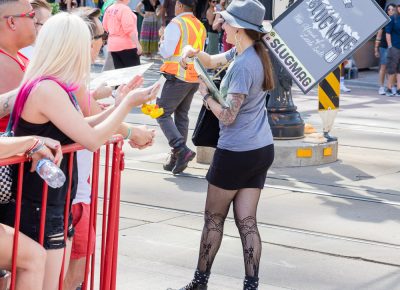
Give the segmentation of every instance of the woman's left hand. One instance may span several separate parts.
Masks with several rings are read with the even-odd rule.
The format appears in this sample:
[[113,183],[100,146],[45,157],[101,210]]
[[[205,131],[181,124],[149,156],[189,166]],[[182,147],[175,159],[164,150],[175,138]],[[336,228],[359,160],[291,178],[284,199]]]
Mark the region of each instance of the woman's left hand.
[[110,97],[112,93],[112,88],[106,85],[108,84],[105,83],[103,83],[97,87],[92,93],[93,98],[97,100],[105,98]]
[[141,150],[153,145],[155,136],[155,130],[153,129],[148,129],[147,126],[136,126],[132,134],[132,138],[129,140],[129,144],[130,144],[132,148],[136,148],[140,150]]

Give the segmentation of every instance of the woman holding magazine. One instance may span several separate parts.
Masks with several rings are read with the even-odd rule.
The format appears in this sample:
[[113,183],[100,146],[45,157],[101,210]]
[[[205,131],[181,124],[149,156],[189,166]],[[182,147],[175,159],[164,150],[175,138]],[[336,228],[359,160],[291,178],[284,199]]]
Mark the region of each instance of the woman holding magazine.
[[267,32],[262,26],[265,10],[264,6],[257,0],[234,0],[225,11],[218,12],[224,21],[223,27],[227,35],[227,41],[236,47],[225,53],[211,56],[206,53],[195,50],[191,47],[185,47],[182,57],[182,65],[186,65],[185,58],[197,56],[206,68],[215,68],[223,65],[232,60],[226,74],[221,83],[220,92],[225,99],[226,106],[223,106],[212,98],[204,84],[200,86],[199,90],[203,97],[205,106],[211,110],[219,120],[220,126],[220,134],[216,151],[213,160],[206,177],[209,183],[205,208],[205,221],[201,240],[201,244],[197,267],[192,281],[182,289],[206,289],[212,265],[221,243],[223,235],[224,222],[232,203],[235,221],[241,237],[243,249],[245,269],[244,290],[258,289],[258,277],[261,252],[261,239],[258,231],[256,217],[257,207],[261,192],[264,186],[267,172],[274,159],[274,150],[273,139],[267,117],[265,93],[273,88],[273,79],[270,60],[264,46],[261,41],[261,37]]

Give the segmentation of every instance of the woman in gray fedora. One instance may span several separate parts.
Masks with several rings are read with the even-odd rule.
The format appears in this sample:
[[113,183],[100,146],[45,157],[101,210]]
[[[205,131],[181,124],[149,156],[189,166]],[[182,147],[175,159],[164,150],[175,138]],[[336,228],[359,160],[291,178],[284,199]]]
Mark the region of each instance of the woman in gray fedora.
[[220,91],[228,105],[224,107],[212,98],[204,84],[200,85],[199,91],[202,95],[205,106],[211,110],[219,120],[220,132],[217,148],[211,165],[207,174],[208,186],[204,217],[205,221],[201,239],[197,268],[192,281],[180,290],[202,290],[206,289],[212,265],[221,243],[223,235],[224,222],[232,203],[235,222],[242,240],[245,270],[245,276],[243,289],[248,290],[258,289],[258,278],[261,253],[261,240],[257,226],[256,216],[258,203],[266,178],[267,172],[274,159],[273,139],[267,116],[265,93],[273,88],[273,79],[270,59],[260,38],[268,31],[263,25],[265,10],[264,6],[257,0],[233,0],[225,11],[218,12],[224,22],[222,27],[227,33],[227,42],[236,46],[225,53],[212,56],[204,52],[200,52],[189,46],[184,48],[182,56],[182,65],[185,66],[187,57],[197,56],[202,63],[208,68],[215,68],[223,65],[232,60],[226,74],[221,83]]

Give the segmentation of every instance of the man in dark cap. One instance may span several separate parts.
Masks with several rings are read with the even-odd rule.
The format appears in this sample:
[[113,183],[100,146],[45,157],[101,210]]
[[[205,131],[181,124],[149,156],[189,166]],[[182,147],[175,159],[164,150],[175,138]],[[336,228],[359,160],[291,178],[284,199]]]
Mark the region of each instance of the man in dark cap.
[[[193,97],[198,88],[198,76],[194,68],[193,62],[188,64],[187,68],[183,68],[180,63],[183,48],[187,45],[191,45],[197,49],[203,50],[206,36],[206,31],[203,25],[193,14],[193,10],[196,4],[196,0],[177,0],[175,7],[175,17],[167,26],[161,37],[159,52],[164,59],[164,63],[160,69],[166,79],[160,98],[157,100],[157,104],[164,109],[164,115],[157,119],[157,121],[167,139],[172,150],[169,158],[163,168],[168,171],[172,171],[173,174],[177,174],[185,170],[188,164],[195,156],[195,152],[191,151],[186,145],[188,134],[189,119],[188,114]],[[170,116],[174,113],[174,119]]]

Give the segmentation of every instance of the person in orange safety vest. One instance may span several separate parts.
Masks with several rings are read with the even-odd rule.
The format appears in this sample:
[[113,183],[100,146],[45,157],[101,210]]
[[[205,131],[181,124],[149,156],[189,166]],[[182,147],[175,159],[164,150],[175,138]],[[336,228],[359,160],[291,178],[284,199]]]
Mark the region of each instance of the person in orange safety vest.
[[[182,50],[186,45],[190,45],[199,50],[203,50],[207,33],[203,25],[193,14],[193,9],[196,4],[196,0],[177,0],[175,7],[175,15],[177,15],[168,25],[164,31],[160,31],[161,36],[159,52],[165,61],[161,68],[161,72],[166,79],[160,98],[157,99],[157,104],[164,109],[164,115],[158,118],[157,121],[167,139],[172,150],[167,162],[163,165],[164,170],[170,171],[174,174],[178,174],[185,170],[189,162],[194,158],[196,154],[186,146],[188,131],[189,119],[188,114],[193,97],[198,88],[198,76],[194,68],[193,62],[189,62],[185,69],[180,64]],[[172,114],[174,114],[174,119],[172,119]]]

